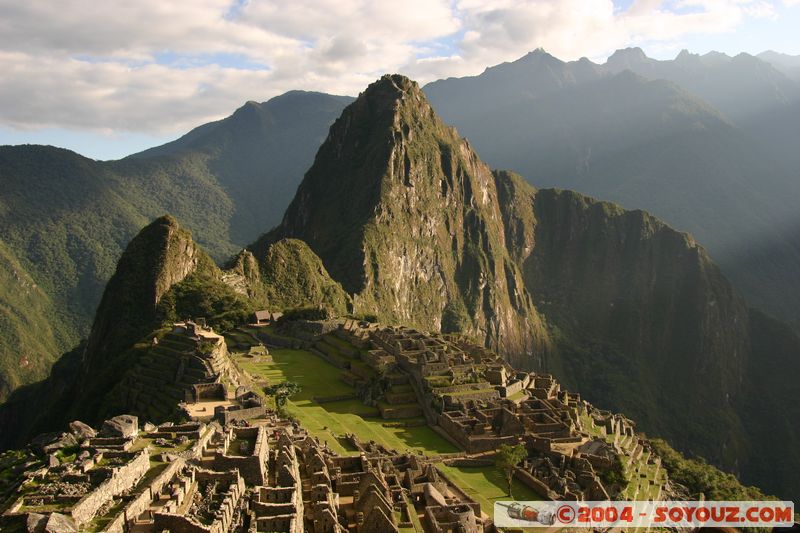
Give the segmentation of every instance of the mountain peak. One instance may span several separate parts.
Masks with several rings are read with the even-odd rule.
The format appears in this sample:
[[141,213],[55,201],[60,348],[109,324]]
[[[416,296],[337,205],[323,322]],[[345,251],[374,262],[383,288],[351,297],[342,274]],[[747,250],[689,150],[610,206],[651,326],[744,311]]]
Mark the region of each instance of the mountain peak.
[[171,215],[165,214],[155,219],[152,223],[148,225],[145,229],[152,228],[150,229],[160,226],[165,226],[174,230],[176,230],[180,228],[178,221]]
[[630,48],[620,49],[616,51],[608,58],[607,63],[608,65],[631,64],[640,63],[648,61],[649,59],[640,47],[628,47]]
[[263,105],[253,100],[249,100],[233,112],[231,118],[235,120],[243,117],[247,117],[256,116],[260,112]]
[[682,49],[675,59],[676,62],[685,61],[700,58],[699,54],[694,54],[690,52],[686,49]]
[[[344,238],[339,226],[362,227],[373,215],[389,190],[413,180],[406,168],[412,164],[405,160],[407,146],[417,146],[422,138],[431,140],[431,146],[438,146],[440,142],[453,145],[458,142],[452,128],[446,128],[437,117],[417,83],[400,74],[387,74],[368,86],[343,112],[330,129],[327,138],[319,150],[314,163],[305,176],[280,226],[255,245],[256,257],[263,257],[269,245],[284,237],[295,237],[306,241],[323,260],[332,274],[338,275],[347,291],[354,292],[362,288],[364,280],[349,258],[364,255],[357,249],[350,249],[349,257],[344,251],[349,245],[358,248],[357,243],[339,243]],[[321,242],[330,249],[319,249]]]
[[372,112],[394,111],[398,106],[400,101],[407,98],[425,98],[418,84],[405,76],[398,74],[386,74],[379,79],[368,86],[359,96],[358,100],[366,100]]
[[399,93],[409,92],[419,88],[416,82],[401,74],[386,74],[371,84],[365,89],[364,94],[375,93],[373,92],[380,91],[393,90]]
[[[364,148],[368,145],[376,149],[367,153],[374,155],[399,141],[413,129],[437,123],[438,119],[427,99],[417,83],[403,75],[395,74],[386,74],[368,86],[351,105],[346,108],[339,119],[331,127],[328,135],[329,147],[335,150],[329,155],[336,159],[341,159],[365,152]],[[327,153],[324,149],[319,153]]]
[[529,52],[520,59],[532,58],[555,57],[550,54],[542,47],[539,47],[534,50]]
[[[117,268],[107,286],[99,306],[90,336],[87,352],[97,355],[112,351],[108,346],[117,346],[120,338],[129,340],[121,331],[136,331],[138,325],[145,333],[161,298],[169,289],[196,269],[203,253],[195,244],[189,231],[182,228],[173,216],[165,215],[156,219],[144,228],[130,241],[118,263]],[[129,314],[120,313],[122,308]]]
[[716,51],[710,51],[700,57],[704,65],[709,66],[717,66],[725,64],[731,61],[732,58],[728,55],[724,53]]
[[539,47],[513,62],[512,64],[541,64],[542,62],[549,63],[563,63],[562,61],[549,53],[543,48]]

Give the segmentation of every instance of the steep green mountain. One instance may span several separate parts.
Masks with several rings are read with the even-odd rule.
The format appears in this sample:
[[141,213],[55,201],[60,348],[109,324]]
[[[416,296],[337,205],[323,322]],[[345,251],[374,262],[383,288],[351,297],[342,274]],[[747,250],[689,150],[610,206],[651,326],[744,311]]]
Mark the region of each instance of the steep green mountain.
[[188,231],[180,227],[172,217],[164,216],[147,226],[129,243],[121,257],[114,274],[108,282],[96,314],[83,359],[84,377],[92,373],[91,381],[95,383],[106,381],[97,377],[97,370],[108,363],[122,350],[151,331],[156,320],[158,307],[163,296],[175,285],[197,270],[200,263],[209,270],[216,267],[197,247]]
[[[156,167],[146,163],[121,175],[111,164],[96,162],[65,150],[38,146],[0,147],[0,178],[4,184],[3,208],[0,212],[0,223],[6,248],[52,304],[53,310],[47,320],[48,326],[62,333],[35,355],[38,361],[32,364],[40,371],[22,383],[44,378],[49,366],[59,354],[74,347],[80,337],[86,335],[105,283],[110,277],[125,245],[148,220],[167,210],[186,217],[199,231],[202,241],[224,256],[236,250],[228,238],[228,217],[231,211],[231,202],[209,176],[189,158]],[[2,305],[20,310],[16,292],[9,292]],[[31,324],[32,328],[21,328],[21,335],[34,336],[47,327],[37,328]],[[0,375],[12,375],[14,362],[5,360]],[[14,347],[10,337],[4,337],[2,342]]]
[[[3,276],[10,281],[0,287],[0,306],[5,313],[0,340],[0,402],[15,386],[44,378],[49,367],[59,354],[74,347],[80,337],[87,335],[103,289],[127,243],[146,222],[167,211],[182,220],[218,262],[224,260],[269,227],[277,223],[331,123],[350,98],[298,91],[283,95],[261,104],[249,102],[226,119],[199,127],[177,141],[119,161],[97,162],[66,150],[42,146],[0,147],[0,177],[4,190],[0,203]],[[18,292],[15,287],[29,282],[39,288]]]
[[[759,405],[752,393],[783,379],[783,393],[797,396],[797,382],[751,372],[754,366],[777,363],[779,355],[763,345],[763,338],[750,333],[751,318],[744,301],[692,237],[674,230],[643,211],[630,211],[571,192],[534,189],[513,172],[490,172],[465,141],[438,119],[416,84],[400,76],[386,76],[368,88],[336,121],[280,225],[250,247],[257,260],[263,260],[271,244],[287,237],[304,240],[334,278],[352,295],[354,312],[374,313],[381,319],[429,329],[460,330],[501,351],[517,367],[549,370],[594,402],[635,415],[644,431],[667,439],[681,449],[704,457],[728,470],[747,473],[745,480],[780,494],[798,494],[796,483],[778,474],[783,456],[791,466],[796,457],[793,408],[776,404],[758,413],[762,424],[781,424],[788,433],[765,454],[746,405]],[[795,338],[789,330],[779,333],[790,359]],[[708,118],[724,125],[724,120],[709,110]],[[671,86],[659,83],[656,88],[672,91]],[[628,74],[636,83],[648,83]]]
[[386,76],[367,89],[335,122],[280,225],[251,248],[259,260],[267,256],[267,247],[286,237],[303,240],[321,259],[328,271],[353,297],[355,312],[374,314],[384,320],[429,329],[460,332],[487,340],[487,344],[507,354],[515,363],[543,357],[548,340],[544,327],[523,287],[522,273],[505,249],[503,225],[493,175],[456,131],[441,122],[415,83],[401,76]]
[[[791,230],[796,218],[793,200],[800,192],[796,169],[800,162],[795,147],[800,139],[800,107],[792,103],[798,87],[764,62],[752,57],[682,56],[671,62],[652,61],[637,50],[621,51],[601,66],[584,59],[565,63],[540,50],[513,62],[489,68],[480,76],[443,80],[429,84],[423,89],[444,120],[455,125],[490,165],[515,169],[535,186],[568,188],[619,203],[627,208],[645,208],[677,229],[691,232],[708,250],[751,304],[795,324],[800,323],[800,251]],[[742,262],[742,254],[763,245],[778,255],[764,255]],[[732,120],[707,102],[715,102],[729,111],[748,108]],[[686,87],[708,96],[705,101]]]

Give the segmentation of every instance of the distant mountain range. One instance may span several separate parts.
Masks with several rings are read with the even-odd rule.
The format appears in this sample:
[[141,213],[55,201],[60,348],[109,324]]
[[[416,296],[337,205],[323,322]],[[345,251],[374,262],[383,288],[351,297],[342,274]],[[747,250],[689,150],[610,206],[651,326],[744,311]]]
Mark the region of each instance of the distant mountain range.
[[800,81],[800,56],[796,56],[770,51],[765,51],[758,55],[759,58],[769,63],[774,67],[782,72],[789,77],[797,81]]
[[796,198],[800,197],[800,161],[796,147],[800,145],[800,86],[761,59],[744,54],[731,58],[722,54],[692,55],[684,51],[673,61],[652,61],[639,48],[615,52],[604,66],[587,61],[563,62],[539,49],[514,62],[491,67],[479,76],[433,82],[424,88],[436,110],[468,138],[491,166],[514,169],[536,186],[569,188],[616,202],[628,208],[645,208],[679,229],[691,232],[709,251],[752,304],[797,326],[800,319],[800,245],[797,232]]

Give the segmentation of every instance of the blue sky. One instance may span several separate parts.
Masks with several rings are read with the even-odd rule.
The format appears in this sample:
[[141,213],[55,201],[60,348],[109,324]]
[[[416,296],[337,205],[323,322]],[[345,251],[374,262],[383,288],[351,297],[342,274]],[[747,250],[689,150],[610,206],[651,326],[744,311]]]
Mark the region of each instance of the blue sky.
[[698,54],[714,50],[733,55],[742,52],[754,54],[769,49],[800,56],[800,0],[407,0],[401,4],[360,0],[295,0],[289,3],[272,0],[209,0],[179,4],[157,0],[117,1],[67,0],[54,10],[52,0],[29,0],[4,6],[0,26],[0,144],[39,143],[65,147],[96,159],[118,158],[173,139],[197,125],[226,116],[247,100],[263,101],[291,89],[319,90],[339,94],[355,94],[384,72],[402,72],[423,83],[443,77],[476,74],[491,65],[515,59],[540,46],[565,61],[585,56],[600,63],[617,48],[640,45],[650,57],[669,59],[685,48]]

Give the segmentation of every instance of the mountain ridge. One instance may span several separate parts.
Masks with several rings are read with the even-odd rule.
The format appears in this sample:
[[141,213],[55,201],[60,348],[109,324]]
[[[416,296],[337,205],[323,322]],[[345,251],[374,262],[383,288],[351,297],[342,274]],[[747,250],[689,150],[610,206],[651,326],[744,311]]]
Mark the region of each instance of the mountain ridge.
[[[711,253],[753,306],[796,325],[800,291],[797,277],[788,273],[800,271],[800,250],[793,243],[791,229],[795,212],[790,200],[796,193],[796,139],[800,138],[796,117],[800,104],[786,104],[786,98],[774,98],[769,79],[778,75],[782,87],[792,83],[759,59],[680,56],[679,60],[658,61],[647,58],[640,49],[619,50],[607,63],[621,63],[628,56],[657,70],[612,68],[587,61],[550,62],[546,69],[521,61],[503,64],[503,78],[490,82],[487,72],[476,77],[435,81],[423,87],[435,108],[448,123],[454,124],[492,166],[516,170],[535,186],[569,188],[631,208],[644,208],[680,230],[691,232]],[[725,102],[709,98],[720,84],[742,86],[735,91],[719,91],[743,112],[733,118],[718,110]],[[743,246],[761,242],[775,254],[742,259]],[[739,103],[747,92],[760,95],[755,118]],[[691,77],[695,86],[711,78],[703,92],[686,82]],[[547,82],[531,83],[531,80],[561,80],[552,91]],[[579,69],[589,75],[579,82],[573,72]],[[738,85],[736,75],[752,81]],[[768,264],[769,271],[754,267],[758,263]],[[709,61],[713,66],[691,66]],[[759,76],[759,70],[766,70],[769,76]]]

